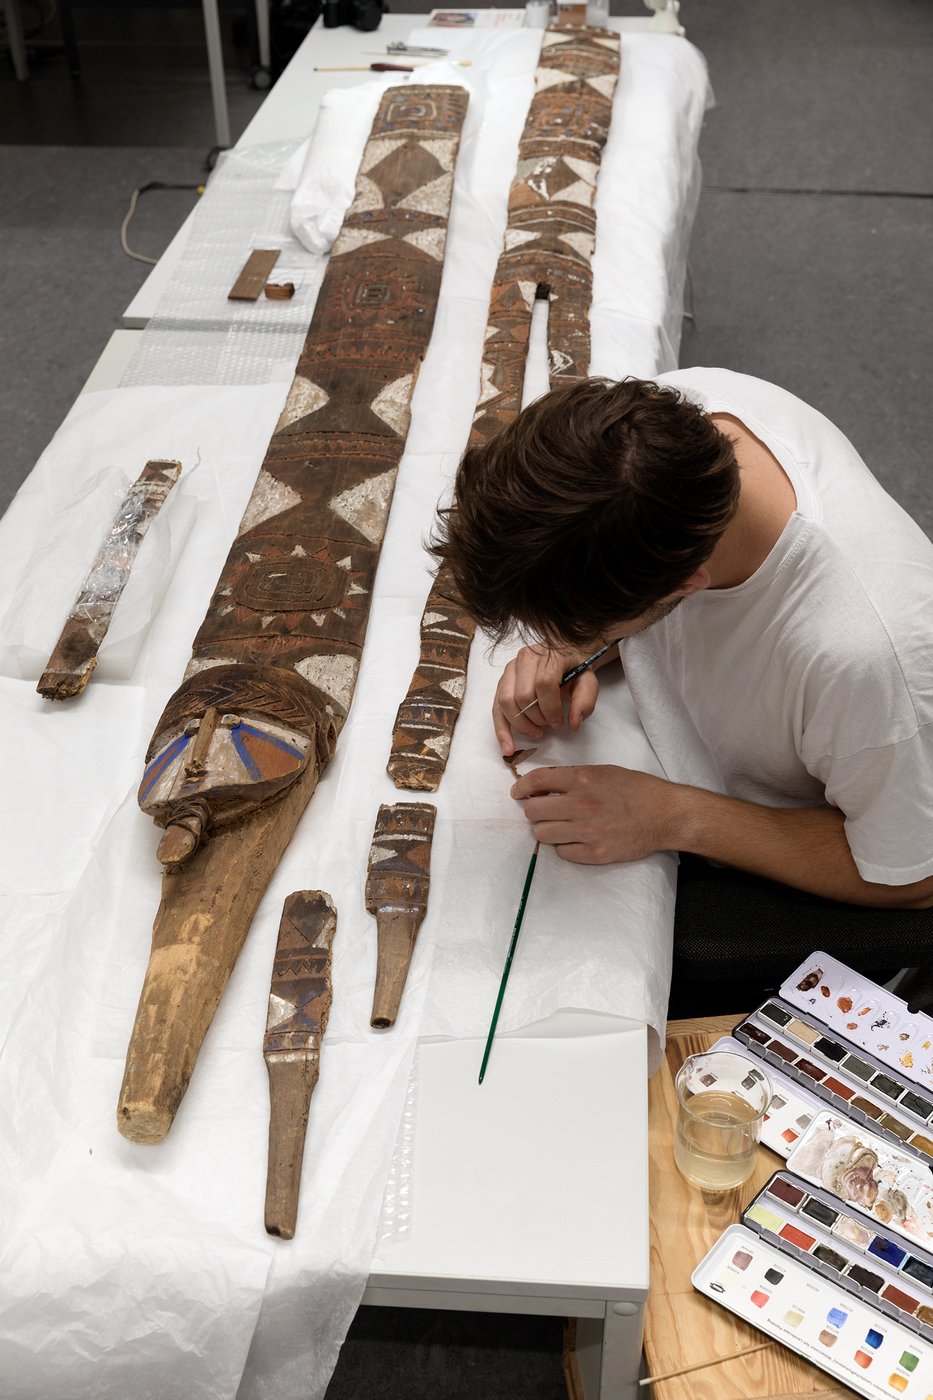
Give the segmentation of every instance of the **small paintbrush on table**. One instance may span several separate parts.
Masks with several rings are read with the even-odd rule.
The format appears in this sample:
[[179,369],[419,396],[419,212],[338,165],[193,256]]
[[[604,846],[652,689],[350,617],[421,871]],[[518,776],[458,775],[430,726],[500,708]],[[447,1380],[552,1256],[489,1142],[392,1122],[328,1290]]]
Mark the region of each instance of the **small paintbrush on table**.
[[[523,919],[528,896],[534,873],[540,842],[536,842],[527,870],[518,910],[507,954],[479,1073],[478,1083],[482,1085],[490,1056],[493,1040],[502,1004]],[[517,769],[518,762],[529,758],[536,750],[532,748],[518,751],[504,758],[505,763],[509,766],[516,779],[520,776]]]

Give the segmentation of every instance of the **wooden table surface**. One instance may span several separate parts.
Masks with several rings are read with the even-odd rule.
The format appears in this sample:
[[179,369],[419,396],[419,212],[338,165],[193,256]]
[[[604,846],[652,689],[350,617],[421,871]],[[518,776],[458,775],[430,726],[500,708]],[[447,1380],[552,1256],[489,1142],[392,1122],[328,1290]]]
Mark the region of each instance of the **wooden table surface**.
[[[724,1356],[767,1340],[766,1335],[694,1290],[690,1278],[693,1269],[727,1226],[733,1223],[768,1178],[782,1165],[782,1158],[761,1145],[754,1174],[745,1184],[726,1193],[709,1193],[688,1185],[674,1164],[674,1132],[677,1109],[674,1079],[686,1056],[703,1050],[739,1022],[738,1015],[669,1023],[665,1062],[649,1084],[649,1146],[651,1285],[646,1313],[645,1350],[648,1376],[660,1375],[713,1357]],[[767,1349],[654,1384],[652,1393],[659,1400],[790,1400],[801,1395],[822,1400],[847,1400],[857,1393],[777,1343]]]

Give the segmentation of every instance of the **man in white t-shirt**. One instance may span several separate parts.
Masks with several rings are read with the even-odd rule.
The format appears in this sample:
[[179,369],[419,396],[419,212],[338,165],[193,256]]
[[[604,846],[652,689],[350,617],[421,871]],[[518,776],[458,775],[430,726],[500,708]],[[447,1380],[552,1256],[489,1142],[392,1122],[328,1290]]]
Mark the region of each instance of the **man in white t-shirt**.
[[443,514],[435,552],[451,566],[469,611],[498,639],[516,626],[548,642],[523,648],[505,670],[496,695],[493,720],[503,754],[565,722],[577,730],[598,703],[597,666],[561,689],[560,677],[575,663],[616,637],[634,700],[667,780],[615,766],[540,768],[520,778],[513,788],[538,838],[567,860],[588,863],[628,861],[673,848],[839,901],[897,909],[933,906],[933,544],[878,484],[845,437],[818,412],[774,385],[725,370],[693,368],[648,381],[590,381],[544,395],[485,447],[468,450],[458,474],[455,511]]

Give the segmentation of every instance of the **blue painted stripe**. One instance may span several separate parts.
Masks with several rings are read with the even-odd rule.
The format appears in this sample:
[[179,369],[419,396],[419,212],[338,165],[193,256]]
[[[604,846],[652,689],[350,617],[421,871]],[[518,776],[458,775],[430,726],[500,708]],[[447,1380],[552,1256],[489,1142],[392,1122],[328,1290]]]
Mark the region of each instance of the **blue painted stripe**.
[[143,801],[155,783],[170,763],[180,754],[190,741],[192,736],[186,733],[179,736],[169,744],[165,750],[144,770],[144,785],[139,796],[139,801]]
[[251,779],[257,781],[261,779],[261,770],[246,748],[240,731],[246,726],[238,725],[231,730],[232,741],[238,756]]
[[241,724],[235,727],[251,734],[300,759],[303,757],[301,750],[293,745],[274,736],[259,730],[245,723]]

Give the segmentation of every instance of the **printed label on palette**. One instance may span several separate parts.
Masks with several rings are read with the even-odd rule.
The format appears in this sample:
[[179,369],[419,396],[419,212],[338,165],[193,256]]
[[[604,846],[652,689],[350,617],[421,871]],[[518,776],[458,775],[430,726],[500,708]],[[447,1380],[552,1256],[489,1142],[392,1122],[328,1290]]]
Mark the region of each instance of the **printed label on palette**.
[[874,1309],[761,1239],[743,1226],[733,1226],[725,1232],[693,1272],[692,1282],[698,1290],[871,1400],[887,1400],[906,1393],[909,1400],[928,1400],[933,1391],[933,1348],[894,1320],[879,1316]]
[[831,1195],[785,1172],[778,1172],[743,1213],[743,1223],[760,1233],[765,1231],[776,1248],[801,1256],[801,1261],[933,1343],[933,1256],[892,1236],[892,1232],[871,1223]]
[[830,1113],[823,1113],[816,1118],[789,1158],[788,1165],[795,1174],[822,1187],[832,1195],[928,1250],[933,1246],[933,1180],[928,1167],[865,1129]]
[[[761,1127],[760,1139],[763,1144],[786,1159],[809,1126],[814,1116],[825,1109],[825,1105],[815,1096],[795,1083],[769,1063],[765,1070],[772,1084],[774,1095]],[[742,1056],[748,1063],[751,1071],[758,1068],[754,1057],[744,1052],[744,1047],[731,1037],[724,1036],[711,1046],[711,1051],[724,1051]]]
[[924,1013],[910,1014],[905,1001],[824,953],[815,951],[785,982],[779,993],[783,999],[815,1016],[852,1044],[867,1050],[882,1062],[933,1093],[933,1020]]

